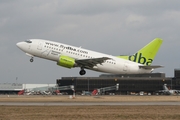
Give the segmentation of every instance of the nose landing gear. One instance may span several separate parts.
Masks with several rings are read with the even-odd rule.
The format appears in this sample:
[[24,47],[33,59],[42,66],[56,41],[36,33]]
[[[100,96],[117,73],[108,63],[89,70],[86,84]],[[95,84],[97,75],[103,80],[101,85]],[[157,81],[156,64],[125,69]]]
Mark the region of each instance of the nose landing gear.
[[33,57],[31,57],[30,62],[33,62],[34,61]]

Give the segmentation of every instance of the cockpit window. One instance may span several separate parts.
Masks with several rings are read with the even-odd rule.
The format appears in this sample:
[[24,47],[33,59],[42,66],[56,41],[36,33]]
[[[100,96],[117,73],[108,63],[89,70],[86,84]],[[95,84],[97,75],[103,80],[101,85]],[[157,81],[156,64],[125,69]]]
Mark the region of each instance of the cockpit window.
[[33,42],[31,41],[30,41],[29,39],[24,42],[31,43]]

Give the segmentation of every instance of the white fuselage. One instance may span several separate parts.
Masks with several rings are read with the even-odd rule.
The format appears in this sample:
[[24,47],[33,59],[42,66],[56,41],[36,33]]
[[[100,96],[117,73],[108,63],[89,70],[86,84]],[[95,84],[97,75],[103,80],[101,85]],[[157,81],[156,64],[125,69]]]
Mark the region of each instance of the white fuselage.
[[112,58],[108,60],[101,64],[98,64],[92,68],[87,68],[89,69],[102,72],[118,74],[133,74],[148,73],[152,72],[153,69],[150,70],[148,69],[139,68],[139,65],[143,66],[141,64],[127,60],[113,56],[97,52],[92,51],[90,50],[84,49],[80,47],[76,47],[65,44],[60,43],[47,40],[37,39],[30,39],[31,43],[25,42],[21,42],[17,43],[17,46],[28,55],[42,58],[58,62],[61,55],[70,57],[77,60],[86,59],[98,58],[105,57]]

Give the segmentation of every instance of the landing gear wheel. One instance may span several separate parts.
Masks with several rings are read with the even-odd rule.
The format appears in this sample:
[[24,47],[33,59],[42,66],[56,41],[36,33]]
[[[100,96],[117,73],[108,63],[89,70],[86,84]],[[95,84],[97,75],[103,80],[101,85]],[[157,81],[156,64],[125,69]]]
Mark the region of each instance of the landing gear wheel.
[[85,75],[86,73],[87,72],[83,69],[81,70],[80,70],[79,74],[81,75]]
[[32,57],[30,60],[30,62],[33,62],[34,61]]

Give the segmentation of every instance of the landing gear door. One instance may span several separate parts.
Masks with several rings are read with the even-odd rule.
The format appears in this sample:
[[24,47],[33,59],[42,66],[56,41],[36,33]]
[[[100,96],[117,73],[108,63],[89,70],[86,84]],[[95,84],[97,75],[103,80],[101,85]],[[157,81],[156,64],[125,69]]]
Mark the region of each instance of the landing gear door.
[[39,42],[37,48],[38,50],[42,50],[42,42]]

